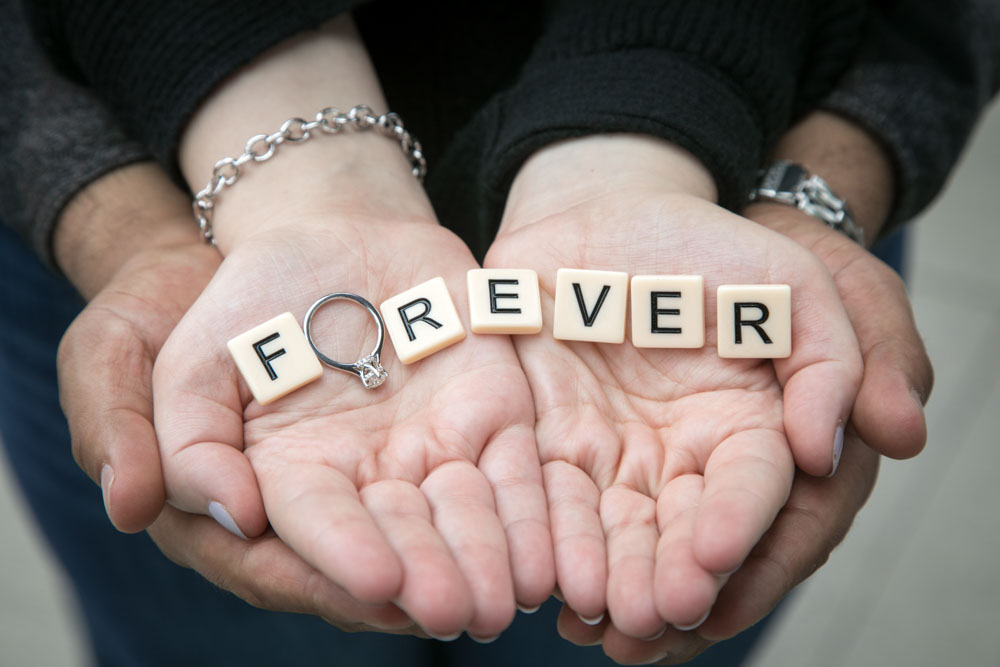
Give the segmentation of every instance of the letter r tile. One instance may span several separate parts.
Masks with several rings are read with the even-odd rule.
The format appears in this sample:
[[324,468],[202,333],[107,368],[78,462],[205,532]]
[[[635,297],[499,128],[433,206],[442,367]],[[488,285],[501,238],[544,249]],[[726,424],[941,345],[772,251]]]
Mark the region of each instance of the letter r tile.
[[261,405],[265,405],[319,378],[322,373],[322,367],[294,316],[286,312],[228,341],[227,346],[241,374],[247,383],[254,397]]
[[717,293],[717,321],[718,353],[721,358],[788,358],[791,354],[791,308],[790,285],[721,285]]
[[572,269],[562,268],[557,273],[553,326],[553,334],[556,339],[613,343],[620,344],[624,342],[626,313],[628,294],[628,274],[623,272]]
[[466,333],[443,278],[437,277],[409,289],[384,301],[379,308],[397,356],[403,364],[409,364],[424,358],[463,339]]
[[542,330],[542,318],[537,273],[529,269],[473,269],[468,272],[467,278],[471,331],[480,334],[535,334]]
[[704,346],[705,327],[704,318],[704,282],[702,276],[651,275],[647,276],[632,276],[631,281],[631,343],[638,348],[700,348]]

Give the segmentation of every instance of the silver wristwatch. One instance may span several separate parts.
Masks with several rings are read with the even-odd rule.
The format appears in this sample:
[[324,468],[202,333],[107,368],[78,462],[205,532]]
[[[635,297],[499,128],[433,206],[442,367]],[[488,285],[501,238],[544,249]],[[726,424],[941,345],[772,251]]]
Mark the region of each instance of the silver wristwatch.
[[750,194],[750,201],[774,201],[794,206],[805,213],[819,219],[832,228],[841,232],[859,244],[864,246],[864,236],[862,228],[857,224],[850,212],[845,201],[834,194],[825,181],[817,175],[810,175],[803,166],[783,160],[774,162],[761,172],[757,185]]

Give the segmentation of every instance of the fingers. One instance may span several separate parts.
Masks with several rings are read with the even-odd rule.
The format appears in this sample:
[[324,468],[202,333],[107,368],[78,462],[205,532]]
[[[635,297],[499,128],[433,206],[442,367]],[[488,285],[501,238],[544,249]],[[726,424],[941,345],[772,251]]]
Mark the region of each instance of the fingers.
[[699,508],[694,539],[695,557],[702,566],[714,574],[723,574],[736,570],[771,524],[788,497],[794,473],[794,467],[782,434],[767,428],[737,433],[723,441],[713,452],[706,465],[704,494]]
[[157,416],[156,429],[159,436],[163,476],[170,504],[186,512],[212,515],[226,529],[240,537],[255,537],[265,531],[268,521],[256,476],[250,461],[243,453],[243,404],[232,367],[210,357],[208,363],[192,366],[188,352],[188,333],[181,330],[182,324],[165,346],[154,369],[154,405]]
[[396,602],[418,625],[435,638],[450,638],[461,632],[470,622],[474,612],[471,592],[447,546],[432,524],[432,514],[426,498],[416,486],[402,481],[384,481],[371,484],[362,490],[361,499],[399,558],[403,568],[403,585]]
[[682,664],[690,660],[714,643],[705,639],[693,632],[684,632],[668,627],[657,638],[647,640],[637,639],[623,633],[606,619],[597,625],[591,626],[584,623],[568,606],[563,606],[557,620],[557,626],[560,636],[580,646],[588,646],[601,644],[604,651],[611,659],[620,664]]
[[853,413],[853,423],[864,442],[881,454],[895,458],[909,458],[919,453],[926,443],[927,433],[923,407],[933,385],[933,370],[916,327],[904,286],[898,275],[875,258],[865,253],[862,259],[834,276],[854,327],[864,359],[864,378]]
[[492,486],[498,516],[504,528],[511,560],[510,564],[516,600],[520,607],[530,609],[540,606],[552,593],[555,583],[555,567],[547,505],[533,432],[529,426],[505,429],[488,443],[479,461],[479,467]]
[[654,560],[659,534],[657,528],[655,502],[647,496],[622,486],[612,486],[601,495],[600,512],[607,541],[608,565],[608,582],[607,603],[610,616],[617,628],[627,635],[641,638],[653,636],[661,631],[664,624],[657,611],[653,596]]
[[863,375],[863,363],[855,334],[828,273],[817,261],[818,268],[806,276],[792,298],[792,354],[788,359],[774,359],[775,372],[783,388],[784,426],[797,466],[812,475],[827,476],[835,472],[841,455],[844,429],[851,414]]
[[606,608],[607,562],[605,538],[599,512],[600,492],[588,475],[574,465],[561,461],[553,461],[542,466],[546,495],[548,499],[558,586],[566,603],[586,622],[595,624],[603,618]]
[[516,612],[509,557],[504,531],[496,512],[492,491],[482,473],[470,463],[456,461],[439,466],[428,475],[421,487],[431,506],[434,525],[449,548],[471,592],[474,612],[467,629],[471,636],[482,639],[492,639],[510,624]]
[[124,532],[136,532],[144,529],[157,517],[163,506],[164,494],[158,446],[152,423],[152,406],[150,378],[153,361],[148,348],[136,337],[134,328],[116,317],[88,309],[78,317],[61,342],[58,357],[60,401],[70,427],[74,457],[82,469],[96,482],[101,484],[106,510],[113,525]]
[[268,466],[258,462],[260,468],[260,489],[270,511],[270,519],[275,532],[308,563],[346,590],[353,597],[365,603],[384,603],[397,597],[402,587],[403,567],[391,545],[362,503],[354,484],[337,470],[321,464],[284,462]]
[[655,594],[657,610],[663,619],[675,627],[687,628],[696,627],[707,617],[721,585],[718,580],[699,563],[695,557],[694,540],[698,511],[704,492],[704,478],[699,475],[684,475],[670,481],[662,490],[657,500],[657,520],[662,534],[656,548]]
[[820,567],[847,532],[856,514],[866,500],[877,478],[879,456],[859,440],[853,429],[849,428],[846,436],[842,463],[837,475],[829,479],[816,478],[805,474],[797,473],[787,504],[778,515],[773,525],[740,569],[732,575],[720,593],[710,618],[697,630],[702,636],[716,640],[728,638],[757,622],[767,615],[790,590]]
[[268,610],[319,615],[328,622],[348,631],[367,630],[396,633],[418,630],[404,613],[393,604],[365,604],[358,601],[306,563],[276,536],[269,534],[249,542],[235,538],[208,518],[187,514],[168,507],[148,531],[165,555],[180,565],[194,569],[211,582],[233,593],[254,606]]

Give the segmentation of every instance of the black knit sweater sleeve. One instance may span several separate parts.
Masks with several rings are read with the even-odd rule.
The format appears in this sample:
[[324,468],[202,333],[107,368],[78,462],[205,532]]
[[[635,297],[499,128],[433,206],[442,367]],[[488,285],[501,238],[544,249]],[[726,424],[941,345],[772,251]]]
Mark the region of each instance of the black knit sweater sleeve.
[[869,130],[883,144],[895,165],[896,197],[887,227],[907,221],[924,208],[940,191],[966,143],[980,113],[1000,87],[1000,4],[992,0],[956,0],[945,4],[936,0],[899,0],[881,3],[873,12],[858,59],[832,93],[821,101],[820,107],[848,117]]
[[175,154],[181,132],[197,107],[220,82],[268,48],[293,35],[317,27],[320,23],[349,9],[358,0],[172,0],[168,2],[140,0],[107,1],[38,0],[29,4],[33,26],[56,64],[70,76],[93,88],[111,107],[129,135],[143,142],[168,169],[175,169]]
[[[826,93],[849,63],[866,13],[862,2],[813,3],[800,0],[721,0],[714,2],[623,0],[557,0],[551,4],[547,26],[515,85],[494,97],[455,143],[430,187],[444,187],[472,171],[481,173],[479,190],[466,190],[445,198],[439,214],[445,219],[473,211],[495,225],[510,183],[525,158],[543,146],[561,139],[600,132],[639,132],[664,138],[693,152],[715,176],[721,205],[740,209],[767,146],[787,125],[795,110]],[[474,164],[465,164],[467,155],[478,155]]]
[[0,0],[0,44],[4,45],[0,65],[0,219],[11,227],[52,266],[51,235],[61,210],[78,191],[107,172],[126,164],[150,158],[142,146],[127,139],[109,112],[91,92],[59,76],[32,39],[20,7],[11,0]]

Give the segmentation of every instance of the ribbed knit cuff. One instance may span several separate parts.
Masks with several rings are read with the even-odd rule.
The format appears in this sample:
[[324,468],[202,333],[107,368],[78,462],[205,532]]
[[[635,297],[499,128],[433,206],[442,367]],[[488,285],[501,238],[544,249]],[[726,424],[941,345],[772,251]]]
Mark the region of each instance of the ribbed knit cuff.
[[502,120],[487,152],[487,205],[498,216],[510,185],[520,166],[533,152],[557,140],[590,134],[619,132],[640,133],[659,137],[685,148],[702,161],[715,178],[721,205],[733,208],[740,207],[750,186],[752,175],[761,160],[763,131],[747,101],[716,74],[681,56],[657,50],[647,49],[556,61],[532,70],[512,89],[493,101],[494,113]]
[[72,56],[72,64],[109,104],[127,132],[150,148],[156,157],[176,175],[175,154],[180,135],[194,111],[216,86],[265,50],[294,34],[313,28],[356,4],[348,0],[227,0],[221,1],[179,0],[168,2],[77,2],[68,0],[51,15],[42,18],[42,25],[63,35]]
[[893,205],[880,235],[884,236],[893,228],[912,219],[932,201],[941,190],[967,139],[978,113],[975,96],[967,89],[939,77],[928,76],[928,72],[899,65],[883,65],[855,71],[829,96],[821,102],[820,107],[849,119],[865,129],[882,144],[894,167],[895,196]]

